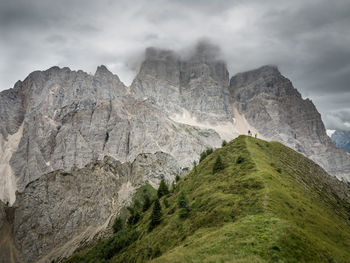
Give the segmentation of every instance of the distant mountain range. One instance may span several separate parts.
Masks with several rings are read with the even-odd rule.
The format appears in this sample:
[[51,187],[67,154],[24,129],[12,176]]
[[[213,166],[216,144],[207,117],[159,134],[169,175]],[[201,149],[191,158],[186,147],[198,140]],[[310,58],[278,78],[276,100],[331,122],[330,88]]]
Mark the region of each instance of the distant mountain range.
[[350,131],[340,131],[336,130],[331,136],[331,139],[336,143],[337,147],[341,148],[345,150],[350,153]]

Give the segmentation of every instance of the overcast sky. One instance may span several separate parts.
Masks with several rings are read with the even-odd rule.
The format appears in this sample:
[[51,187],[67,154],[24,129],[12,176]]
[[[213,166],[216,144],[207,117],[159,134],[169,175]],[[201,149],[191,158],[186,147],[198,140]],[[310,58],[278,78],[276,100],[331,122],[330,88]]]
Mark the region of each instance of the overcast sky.
[[104,64],[124,82],[129,85],[136,73],[138,62],[145,48],[151,46],[177,50],[182,50],[194,45],[199,39],[206,38],[219,46],[226,61],[231,75],[267,64],[276,64],[284,75],[290,79],[303,96],[312,99],[320,112],[328,129],[350,129],[350,0],[286,0],[256,1],[222,0],[126,0],[115,1],[107,0],[0,0],[0,90],[12,88],[16,80],[22,80],[32,71],[46,69],[54,65],[67,66],[74,70],[81,69],[93,74],[99,64]]

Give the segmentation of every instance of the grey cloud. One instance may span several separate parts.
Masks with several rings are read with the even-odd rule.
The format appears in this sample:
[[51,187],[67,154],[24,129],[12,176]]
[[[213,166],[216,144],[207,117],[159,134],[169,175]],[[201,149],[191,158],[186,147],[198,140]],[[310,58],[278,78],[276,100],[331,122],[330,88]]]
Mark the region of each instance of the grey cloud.
[[270,0],[266,1],[222,0],[215,1],[205,0],[137,0],[133,1],[121,0],[116,1],[108,0],[95,1],[91,0],[13,0],[0,2],[0,46],[1,57],[0,66],[0,90],[11,88],[18,79],[23,79],[33,70],[49,68],[53,65],[68,66],[73,69],[82,69],[88,72],[94,72],[98,64],[105,64],[127,84],[131,82],[143,56],[145,48],[151,46],[173,50],[186,56],[191,54],[198,39],[202,39],[202,43],[213,43],[218,45],[221,49],[213,49],[213,55],[226,61],[231,74],[255,68],[265,64],[277,64],[284,75],[288,77],[303,95],[312,99],[321,113],[327,127],[347,128],[345,123],[350,121],[350,116],[339,112],[347,112],[350,96],[350,4],[348,0],[298,0],[290,1]]

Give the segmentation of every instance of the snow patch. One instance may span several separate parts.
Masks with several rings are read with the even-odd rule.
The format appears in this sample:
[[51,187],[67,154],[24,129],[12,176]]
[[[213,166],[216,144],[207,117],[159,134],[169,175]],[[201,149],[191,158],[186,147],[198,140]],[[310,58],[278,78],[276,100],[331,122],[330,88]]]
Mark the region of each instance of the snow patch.
[[19,143],[23,133],[23,123],[16,133],[12,135],[8,135],[7,141],[4,139],[2,135],[0,135],[0,200],[6,203],[9,202],[10,206],[14,203],[16,198],[15,193],[17,189],[16,182],[16,178],[12,169],[9,162],[13,154],[18,148]]

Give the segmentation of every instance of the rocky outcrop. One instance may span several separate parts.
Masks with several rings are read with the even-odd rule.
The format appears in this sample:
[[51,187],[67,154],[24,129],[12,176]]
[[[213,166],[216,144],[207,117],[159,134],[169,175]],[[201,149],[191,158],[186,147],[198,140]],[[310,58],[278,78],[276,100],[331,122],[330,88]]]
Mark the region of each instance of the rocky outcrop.
[[266,139],[279,141],[296,150],[304,154],[319,164],[329,173],[338,177],[346,181],[350,181],[350,157],[344,151],[337,148],[327,135],[325,128],[320,115],[311,100],[302,98],[299,92],[293,87],[291,82],[280,74],[276,66],[265,66],[258,69],[244,73],[240,73],[233,77],[230,82],[230,90],[235,106],[248,122],[253,125],[258,132]]
[[13,236],[17,249],[21,251],[24,262],[48,262],[69,256],[78,248],[91,242],[108,229],[112,218],[117,215],[121,208],[129,204],[135,189],[147,183],[157,186],[162,178],[166,179],[170,184],[174,179],[176,174],[183,173],[176,160],[168,154],[158,152],[154,154],[140,154],[133,163],[122,163],[110,157],[106,157],[102,160],[97,160],[80,169],[76,168],[69,171],[58,170],[44,175],[29,184],[22,193],[18,193],[14,208]]
[[233,139],[233,114],[231,105],[231,101],[228,90],[229,76],[225,63],[214,56],[212,51],[213,47],[206,44],[199,44],[193,53],[185,58],[181,57],[172,51],[150,48],[146,50],[146,57],[137,76],[131,86],[131,91],[137,99],[151,99],[169,115],[174,121],[202,127],[211,128],[215,130],[223,137],[227,139]]
[[338,147],[343,149],[350,153],[350,131],[346,131],[336,130],[331,136],[331,140],[335,142],[337,146]]
[[[17,188],[21,192],[28,183],[40,177],[42,174],[61,169],[68,170],[74,167],[82,167],[91,161],[109,155],[122,162],[134,160],[138,154],[143,153],[167,152],[176,158],[182,167],[188,167],[197,156],[207,147],[212,147],[220,145],[221,139],[215,131],[206,129],[201,129],[176,122],[168,118],[167,114],[150,100],[145,101],[135,99],[130,93],[128,88],[114,75],[101,65],[93,76],[81,71],[72,71],[68,68],[62,68],[54,67],[46,71],[38,71],[31,74],[22,82],[17,83],[15,89],[1,93],[3,99],[0,104],[7,107],[0,107],[0,115],[11,110],[14,114],[23,117],[14,119],[9,118],[0,141],[3,149],[1,154],[7,156],[1,160],[1,165],[6,167],[6,172],[3,168],[0,179],[7,188],[1,190],[0,198],[5,201],[14,202],[14,193]],[[16,98],[12,101],[8,100],[9,94]],[[21,99],[21,94],[25,94],[25,100]]]

